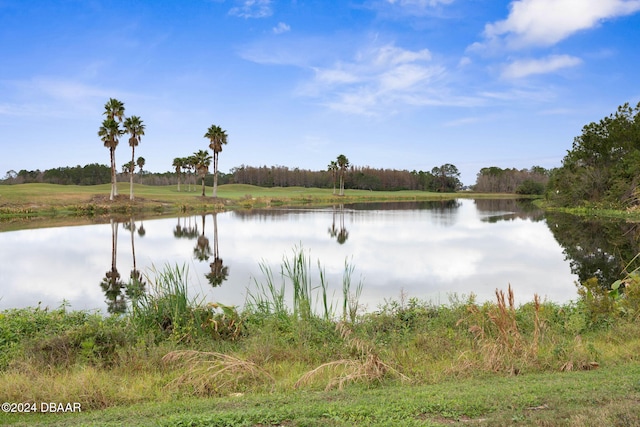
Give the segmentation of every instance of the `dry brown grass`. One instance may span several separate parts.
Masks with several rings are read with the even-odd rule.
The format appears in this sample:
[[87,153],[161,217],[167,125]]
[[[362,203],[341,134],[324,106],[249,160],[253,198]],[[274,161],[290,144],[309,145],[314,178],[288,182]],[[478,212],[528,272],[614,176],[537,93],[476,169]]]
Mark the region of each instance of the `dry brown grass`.
[[306,373],[295,383],[294,387],[299,388],[312,383],[319,379],[327,380],[326,391],[335,388],[341,389],[347,384],[359,381],[369,383],[380,381],[389,376],[394,376],[405,382],[410,382],[409,378],[398,371],[388,364],[382,361],[372,344],[353,336],[353,332],[345,322],[337,323],[336,328],[347,345],[357,356],[351,359],[342,359],[325,363]]
[[541,303],[538,294],[534,295],[534,329],[531,337],[527,337],[522,334],[517,322],[513,290],[509,284],[507,293],[501,290],[496,289],[496,304],[491,306],[484,312],[477,306],[473,304],[468,307],[470,315],[468,319],[461,319],[458,324],[470,321],[469,331],[473,335],[476,346],[475,351],[468,351],[463,353],[454,370],[479,369],[477,368],[498,372],[505,372],[512,375],[517,375],[525,368],[536,364],[538,360],[538,349],[544,325],[539,316]]
[[166,386],[177,391],[187,389],[191,394],[204,396],[228,394],[232,392],[242,391],[267,384],[273,386],[275,380],[272,375],[254,363],[230,355],[214,352],[204,352],[193,350],[177,350],[167,354],[162,359],[165,364],[176,365],[182,368],[183,372]]

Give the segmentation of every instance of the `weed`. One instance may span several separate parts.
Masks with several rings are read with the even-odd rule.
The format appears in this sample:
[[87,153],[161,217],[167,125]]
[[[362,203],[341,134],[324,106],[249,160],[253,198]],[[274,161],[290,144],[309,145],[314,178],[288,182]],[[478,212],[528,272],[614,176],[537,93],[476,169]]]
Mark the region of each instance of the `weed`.
[[[317,261],[318,281],[312,279],[311,258],[302,247],[296,246],[293,250],[290,258],[284,257],[280,268],[281,285],[277,286],[270,266],[264,262],[259,265],[264,278],[263,283],[254,279],[256,291],[252,293],[249,289],[246,310],[264,316],[276,315],[281,318],[287,317],[289,310],[286,300],[287,289],[292,296],[291,310],[295,319],[307,320],[318,315],[327,321],[335,318],[337,304],[329,295],[329,285],[326,279],[324,270],[319,260]],[[357,286],[354,293],[351,292],[351,275],[354,269],[345,259],[345,266],[343,274],[343,319],[349,318],[354,322],[357,315],[358,304],[363,285],[361,280]],[[319,315],[317,311],[318,298],[321,305]]]
[[244,391],[257,385],[261,385],[264,380],[271,384],[276,381],[269,373],[254,363],[230,355],[214,352],[204,352],[191,350],[171,351],[163,358],[163,362],[170,364],[176,364],[184,368],[184,372],[167,386],[172,389],[187,389],[193,394],[203,396],[227,394],[233,391]]
[[329,381],[324,390],[329,390],[335,387],[342,389],[345,384],[360,381],[369,383],[374,382],[379,382],[388,375],[398,376],[402,381],[408,381],[410,379],[380,359],[372,344],[358,338],[352,336],[353,331],[343,322],[336,324],[336,328],[340,333],[341,337],[349,348],[356,353],[356,357],[351,359],[342,359],[325,363],[306,373],[296,382],[295,387],[298,388],[311,383],[314,379],[328,373],[330,374]]
[[[154,277],[148,279],[150,293],[144,293],[137,298],[132,300],[131,313],[131,319],[137,329],[154,333],[160,338],[164,336],[170,337],[177,342],[188,342],[204,336],[237,337],[240,332],[240,324],[239,317],[233,314],[229,307],[218,305],[206,305],[203,299],[197,296],[189,298],[188,291],[188,269],[184,266],[180,267],[176,266],[172,267],[166,266],[163,271],[153,270]],[[217,308],[223,309],[221,314],[214,313]]]
[[[542,326],[539,314],[541,305],[538,295],[534,295],[533,313],[534,327],[532,336],[528,338],[521,333],[517,320],[513,291],[509,285],[507,294],[500,290],[496,290],[497,303],[486,307],[482,310],[474,304],[467,306],[472,320],[468,330],[473,335],[478,351],[481,367],[498,372],[506,372],[513,375],[521,373],[522,369],[529,367],[538,361],[538,349]],[[461,319],[458,323],[464,323],[466,319]]]

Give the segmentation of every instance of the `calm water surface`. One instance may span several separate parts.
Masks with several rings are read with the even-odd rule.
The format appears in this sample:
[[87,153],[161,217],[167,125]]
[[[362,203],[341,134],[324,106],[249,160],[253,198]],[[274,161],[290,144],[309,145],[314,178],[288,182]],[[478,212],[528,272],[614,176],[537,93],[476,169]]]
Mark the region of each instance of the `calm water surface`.
[[560,303],[576,299],[575,283],[583,272],[554,235],[555,229],[574,225],[574,221],[545,217],[542,213],[514,201],[463,200],[462,201],[350,205],[319,209],[277,209],[230,212],[165,219],[125,219],[105,224],[0,232],[0,309],[42,305],[58,307],[64,299],[75,309],[108,309],[104,284],[117,272],[123,282],[127,282],[134,267],[144,276],[153,277],[153,268],[160,270],[165,266],[184,265],[188,268],[192,294],[226,304],[243,305],[248,293],[255,289],[255,281],[265,281],[260,265],[270,265],[278,279],[282,258],[291,256],[295,247],[302,247],[312,260],[312,275],[317,282],[317,259],[321,263],[330,286],[340,297],[345,260],[354,267],[352,282],[364,281],[360,302],[370,311],[386,300],[399,298],[400,294],[441,303],[447,303],[451,294],[476,294],[481,301],[493,299],[496,288],[506,289],[510,283],[520,303],[532,300],[534,293]]

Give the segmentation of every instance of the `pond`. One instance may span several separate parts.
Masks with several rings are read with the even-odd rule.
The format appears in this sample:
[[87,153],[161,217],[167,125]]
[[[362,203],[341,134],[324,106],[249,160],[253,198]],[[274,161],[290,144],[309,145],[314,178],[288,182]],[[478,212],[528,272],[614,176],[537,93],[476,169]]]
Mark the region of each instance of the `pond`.
[[131,271],[137,272],[142,282],[152,281],[156,271],[177,266],[187,268],[191,294],[206,301],[243,306],[248,295],[257,293],[256,283],[265,283],[265,267],[270,268],[279,285],[282,258],[291,258],[297,248],[310,258],[312,281],[319,283],[319,262],[331,295],[340,300],[345,263],[353,269],[351,275],[352,287],[361,281],[363,285],[359,301],[363,310],[372,311],[385,302],[403,296],[445,304],[451,297],[475,294],[479,301],[493,300],[496,288],[505,289],[511,284],[518,303],[530,302],[535,294],[559,304],[577,298],[575,282],[596,276],[604,282],[618,278],[623,267],[637,252],[637,226],[623,223],[588,223],[566,215],[542,213],[527,202],[511,200],[481,200],[461,199],[450,201],[337,205],[329,208],[248,210],[160,219],[122,218],[100,224],[19,230],[0,233],[0,309],[41,305],[56,308],[64,301],[74,309],[119,310],[125,302],[124,290],[109,285],[130,283]]

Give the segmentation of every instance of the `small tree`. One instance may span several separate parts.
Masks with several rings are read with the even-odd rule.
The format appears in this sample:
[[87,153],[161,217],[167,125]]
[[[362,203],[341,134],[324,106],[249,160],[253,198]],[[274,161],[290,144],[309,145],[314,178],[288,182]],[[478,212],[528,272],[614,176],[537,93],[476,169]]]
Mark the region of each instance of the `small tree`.
[[184,158],[176,157],[173,161],[172,165],[175,169],[177,177],[178,182],[177,185],[177,191],[180,192],[180,178],[182,174],[182,169],[184,166]]
[[220,127],[215,125],[211,125],[204,137],[210,140],[209,148],[211,148],[213,152],[213,161],[214,175],[213,192],[212,196],[217,198],[217,189],[218,167],[218,155],[222,150],[222,146],[227,144],[227,136],[226,132]]
[[194,158],[195,168],[198,175],[201,179],[202,183],[202,196],[205,196],[205,178],[212,160],[211,154],[204,150],[200,150],[194,154]]
[[331,173],[333,185],[333,193],[331,194],[335,195],[336,193],[336,180],[338,168],[338,165],[336,161],[331,161],[328,166],[327,169]]
[[344,197],[344,177],[346,169],[349,165],[349,161],[348,159],[345,155],[341,154],[337,157],[337,164],[340,170],[340,191],[339,195]]
[[111,97],[105,105],[103,114],[106,118],[99,129],[98,134],[103,142],[105,147],[109,148],[110,153],[111,171],[111,187],[110,200],[113,200],[117,194],[116,164],[115,155],[116,148],[119,142],[119,138],[123,133],[119,126],[124,117],[124,104],[120,101]]
[[124,128],[126,132],[130,135],[129,144],[132,149],[130,181],[130,200],[134,200],[133,181],[134,170],[135,160],[135,147],[139,145],[142,136],[144,135],[145,127],[142,120],[137,116],[132,116],[127,118],[124,122]]

